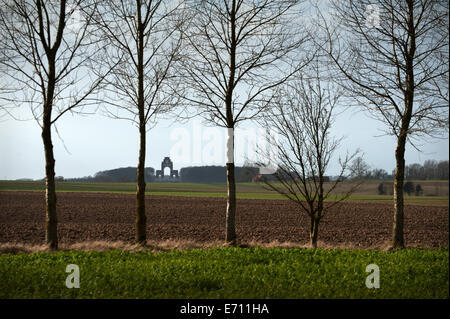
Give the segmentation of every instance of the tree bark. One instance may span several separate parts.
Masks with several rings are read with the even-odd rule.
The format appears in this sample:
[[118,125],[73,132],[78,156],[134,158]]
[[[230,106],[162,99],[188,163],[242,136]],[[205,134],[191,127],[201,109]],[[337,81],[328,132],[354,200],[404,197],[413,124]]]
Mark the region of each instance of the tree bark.
[[404,93],[405,112],[402,117],[400,132],[398,136],[397,145],[395,152],[396,163],[396,167],[394,183],[394,210],[393,233],[392,248],[405,248],[404,235],[404,203],[403,192],[405,168],[405,162],[404,158],[407,135],[409,132],[409,127],[412,115],[414,99],[414,91],[415,87],[414,78],[414,59],[416,47],[415,37],[416,39],[414,20],[414,6],[412,1],[408,1],[408,33],[410,40],[406,55],[406,89]]
[[140,144],[138,166],[137,170],[136,213],[136,244],[143,245],[146,241],[146,222],[145,199],[145,190],[146,186],[145,179],[146,132],[145,106],[144,95],[144,33],[142,21],[141,2],[137,0],[137,11],[138,37],[137,41],[138,59],[137,71],[138,75],[138,102],[139,124]]
[[45,242],[49,249],[56,250],[58,249],[57,217],[56,204],[57,200],[55,182],[55,161],[51,136],[52,118],[52,113],[55,85],[55,57],[53,51],[47,51],[46,53],[48,61],[48,83],[46,95],[43,102],[42,134],[41,134],[44,146],[45,160],[46,165],[45,169],[46,173],[46,227]]
[[226,222],[226,236],[225,241],[228,243],[233,245],[236,244],[235,218],[236,208],[236,196],[235,173],[235,167],[234,163],[226,163],[227,171],[227,199]]
[[140,143],[139,158],[137,172],[137,181],[136,204],[136,243],[141,245],[146,243],[146,221],[145,198],[145,191],[146,187],[145,176],[145,164],[146,142],[146,134],[145,125],[141,125],[140,130]]
[[394,208],[393,225],[393,229],[392,248],[404,248],[404,201],[403,192],[404,176],[405,162],[404,157],[406,140],[406,136],[399,136],[397,147],[395,151],[396,165],[394,184]]
[[53,151],[53,147],[51,139],[51,128],[50,123],[44,123],[42,131],[42,137],[44,146],[46,166],[45,165],[46,177],[46,232],[45,237],[46,245],[51,249],[55,250],[58,248],[57,225],[56,200],[55,177],[55,161]]
[[310,238],[310,244],[312,248],[317,248],[318,229],[319,225],[319,220],[316,218],[311,218]]
[[230,68],[230,71],[225,101],[228,132],[227,151],[227,161],[226,165],[227,169],[227,199],[226,222],[226,235],[225,240],[227,244],[236,245],[235,217],[236,209],[236,194],[235,175],[234,152],[234,120],[232,108],[232,101],[235,77],[236,59],[236,19],[235,15],[236,11],[236,2],[233,0],[231,6],[230,20],[231,28]]
[[404,198],[403,193],[405,170],[405,160],[404,158],[406,145],[407,133],[409,126],[413,105],[413,93],[408,91],[406,98],[405,106],[406,108],[406,113],[402,121],[401,131],[397,140],[397,146],[395,150],[396,166],[394,180],[394,204],[393,229],[392,248],[405,248],[404,235]]

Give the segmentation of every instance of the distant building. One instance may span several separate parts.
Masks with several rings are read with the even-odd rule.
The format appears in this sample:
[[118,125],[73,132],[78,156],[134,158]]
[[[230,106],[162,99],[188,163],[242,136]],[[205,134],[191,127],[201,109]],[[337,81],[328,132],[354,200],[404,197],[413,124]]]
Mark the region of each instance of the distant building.
[[[306,179],[309,181],[314,181],[318,182],[319,180],[319,176],[311,176]],[[328,182],[330,181],[330,177],[328,176],[323,176],[323,180],[324,182]]]
[[276,181],[277,179],[275,175],[273,174],[257,174],[253,177],[252,182],[263,182],[265,180],[272,181]]
[[169,168],[170,170],[169,177],[170,179],[179,177],[178,170],[174,170],[173,167],[173,163],[170,158],[171,157],[165,157],[162,162],[161,165],[161,170],[156,170],[156,178],[159,179],[157,178],[165,179],[164,170],[165,168]]

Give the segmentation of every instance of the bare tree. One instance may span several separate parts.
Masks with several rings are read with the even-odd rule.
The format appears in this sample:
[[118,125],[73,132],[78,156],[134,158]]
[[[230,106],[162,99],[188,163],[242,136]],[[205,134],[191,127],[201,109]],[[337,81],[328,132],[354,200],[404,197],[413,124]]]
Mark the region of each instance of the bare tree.
[[374,168],[371,173],[371,175],[372,179],[379,180],[386,179],[386,177],[388,174],[386,170],[382,169]]
[[364,179],[369,178],[371,173],[370,171],[370,167],[364,160],[361,156],[357,156],[352,162],[350,166],[350,172],[351,170],[350,178],[355,179]]
[[[448,91],[449,53],[448,30],[449,1],[421,0],[363,0],[333,1],[333,12],[330,19],[323,16],[320,22],[328,41],[324,48],[339,72],[336,76],[346,89],[347,95],[359,105],[365,107],[373,117],[381,121],[384,125],[386,134],[395,136],[397,143],[395,150],[394,211],[392,246],[396,248],[404,248],[404,213],[403,188],[405,169],[405,149],[408,141],[415,147],[418,139],[428,136],[437,136],[444,131],[448,131],[448,116],[449,104]],[[332,22],[338,24],[332,27]]]
[[282,0],[273,1],[265,0],[250,1],[244,0],[206,0],[204,1],[187,1],[192,17],[190,26],[185,31],[189,53],[180,68],[185,74],[184,82],[189,90],[184,99],[196,108],[195,112],[214,125],[227,128],[227,200],[225,241],[232,244],[236,243],[235,219],[236,209],[236,197],[234,151],[234,129],[240,122],[256,118],[270,105],[273,89],[284,82],[301,67],[302,55],[298,49],[304,44],[307,38],[299,21],[302,16],[299,11],[300,1]]
[[45,153],[46,189],[46,242],[50,249],[58,249],[55,179],[55,162],[52,139],[52,128],[56,130],[56,121],[68,112],[82,112],[82,107],[90,103],[89,98],[101,82],[102,77],[93,77],[89,70],[96,55],[91,49],[91,40],[88,34],[93,11],[88,8],[96,5],[82,0],[76,1],[12,0],[1,0],[0,5],[0,32],[3,38],[1,44],[4,55],[0,62],[6,69],[5,75],[7,84],[1,95],[3,110],[15,117],[12,108],[26,104],[30,106],[32,115],[41,128]]
[[[334,138],[329,134],[335,117],[335,110],[342,93],[329,83],[323,81],[318,72],[312,77],[299,76],[295,81],[291,81],[278,90],[278,95],[274,102],[274,106],[265,118],[263,125],[273,128],[278,132],[278,139],[268,138],[267,142],[268,148],[260,147],[257,152],[260,158],[258,165],[262,166],[266,163],[275,161],[276,173],[264,176],[263,181],[269,188],[281,194],[298,205],[299,211],[308,215],[310,219],[310,243],[313,248],[317,248],[317,243],[319,224],[329,209],[347,199],[357,188],[361,182],[347,182],[350,186],[348,190],[343,193],[337,192],[337,186],[348,177],[351,172],[349,168],[350,162],[359,154],[359,149],[352,154],[347,153],[343,158],[339,157],[339,171],[338,176],[335,180],[328,183],[325,175],[342,140]],[[326,199],[331,199],[330,203],[325,205]]]
[[98,13],[95,17],[95,24],[99,27],[103,48],[103,58],[99,62],[106,70],[113,69],[105,81],[106,86],[104,100],[107,105],[106,110],[108,115],[117,118],[131,120],[139,128],[139,154],[137,172],[136,203],[136,242],[144,245],[146,241],[145,180],[146,138],[147,131],[156,123],[157,116],[171,111],[177,104],[179,97],[173,90],[179,90],[173,65],[178,58],[182,37],[179,31],[183,20],[179,13],[181,2],[165,1],[104,1],[99,6]]

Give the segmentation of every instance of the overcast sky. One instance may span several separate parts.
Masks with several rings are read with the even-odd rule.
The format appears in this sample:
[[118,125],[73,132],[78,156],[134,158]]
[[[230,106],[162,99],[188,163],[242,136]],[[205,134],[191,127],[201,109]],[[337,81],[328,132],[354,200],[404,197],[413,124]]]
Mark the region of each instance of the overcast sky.
[[[110,119],[99,114],[84,116],[65,114],[57,123],[60,139],[53,128],[53,140],[56,163],[56,175],[69,178],[93,175],[98,171],[122,167],[137,166],[139,137],[137,128],[127,121]],[[155,128],[148,132],[147,143],[146,166],[158,169],[164,156],[171,156],[176,170],[186,166],[209,165],[225,165],[225,129],[213,128],[202,125],[200,119],[193,119],[185,124],[173,123],[169,120],[159,121]],[[45,176],[44,152],[40,128],[35,121],[17,121],[4,116],[0,121],[0,179],[13,179],[26,178],[39,179]],[[346,136],[339,151],[342,155],[346,150],[351,152],[359,147],[364,153],[366,162],[373,168],[382,168],[391,173],[395,165],[394,151],[396,140],[391,136],[381,136],[384,126],[355,108],[340,114],[336,120],[332,132],[335,137]],[[421,163],[428,159],[449,160],[449,139],[447,134],[440,139],[423,140],[420,153],[408,144],[405,158],[406,164]],[[237,165],[242,165],[246,157],[252,159],[254,143],[263,143],[265,130],[257,127],[254,123],[246,121],[236,133],[236,146],[235,153]],[[22,118],[31,118],[26,106],[17,114]],[[327,175],[337,174],[337,166],[331,165]]]
[[[138,129],[129,122],[122,120],[115,120],[99,115],[80,116],[67,114],[58,121],[58,130],[64,145],[53,129],[53,139],[56,162],[56,175],[68,178],[94,175],[97,171],[121,167],[137,166],[138,150]],[[147,165],[158,169],[164,156],[171,156],[174,162],[174,169],[193,165],[225,165],[225,130],[204,126],[199,119],[194,119],[184,124],[173,123],[167,120],[160,121],[157,126],[148,133]],[[16,121],[12,119],[4,119],[0,124],[0,179],[41,178],[45,176],[44,150],[40,134],[40,128],[35,121]],[[395,164],[394,152],[395,146],[395,138],[388,136],[380,136],[383,126],[363,113],[348,110],[338,116],[332,132],[335,137],[346,136],[339,152],[352,151],[359,147],[364,152],[366,161],[373,167],[386,169],[390,174]],[[246,157],[252,159],[252,147],[256,142],[263,143],[265,130],[250,122],[245,123],[236,133],[236,161],[238,165],[243,163]],[[422,152],[417,151],[408,144],[406,155],[406,163],[421,163],[428,159],[445,160],[449,158],[448,133],[442,140],[430,139],[423,142]],[[333,165],[327,173],[332,176],[337,170]]]

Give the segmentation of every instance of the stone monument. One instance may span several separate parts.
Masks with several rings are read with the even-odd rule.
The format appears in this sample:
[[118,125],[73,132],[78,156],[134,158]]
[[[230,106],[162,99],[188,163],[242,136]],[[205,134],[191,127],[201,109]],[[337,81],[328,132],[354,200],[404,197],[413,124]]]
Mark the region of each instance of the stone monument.
[[170,170],[169,176],[168,176],[170,179],[177,178],[179,177],[178,172],[178,170],[174,170],[173,167],[173,163],[170,158],[171,157],[165,157],[162,162],[161,165],[161,170],[156,170],[156,178],[159,179],[157,178],[165,179],[164,170],[165,168],[169,168]]

